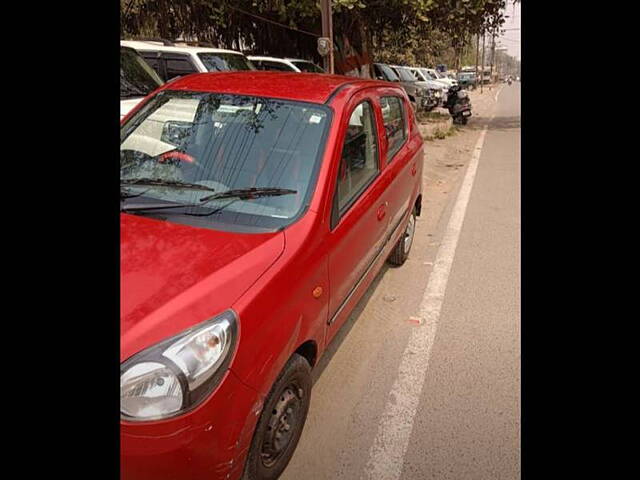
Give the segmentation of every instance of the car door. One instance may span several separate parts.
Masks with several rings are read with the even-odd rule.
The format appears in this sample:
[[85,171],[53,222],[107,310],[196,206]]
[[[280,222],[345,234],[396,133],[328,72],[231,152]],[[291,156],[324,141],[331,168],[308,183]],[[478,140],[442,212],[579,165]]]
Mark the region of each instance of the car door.
[[419,186],[422,158],[422,143],[412,129],[412,110],[404,95],[395,88],[380,88],[377,100],[379,102],[383,127],[382,150],[382,161],[385,171],[385,175],[388,179],[386,196],[387,208],[389,221],[388,232],[389,237],[395,237],[397,232],[403,225],[413,207],[412,202]]
[[376,113],[375,90],[368,89],[355,94],[348,103],[341,120],[341,133],[337,140],[342,147],[333,179],[333,201],[330,215],[329,254],[330,297],[329,302],[329,326],[327,332],[328,343],[347,317],[345,308],[353,299],[360,281],[370,272],[371,267],[378,258],[384,244],[388,223],[385,195],[385,178],[382,174],[383,169],[380,160],[380,126]]

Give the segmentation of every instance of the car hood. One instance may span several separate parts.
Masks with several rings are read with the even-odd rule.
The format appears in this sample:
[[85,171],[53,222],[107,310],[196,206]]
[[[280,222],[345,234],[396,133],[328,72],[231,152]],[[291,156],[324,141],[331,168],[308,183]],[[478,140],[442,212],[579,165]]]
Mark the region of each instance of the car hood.
[[427,80],[428,81],[423,81],[415,82],[419,85],[424,88],[441,90],[445,87],[440,83],[435,81]]
[[228,232],[199,228],[127,214],[121,214],[121,258],[120,263],[121,299],[120,316],[122,360],[147,347],[226,310],[271,266],[284,250],[284,236],[281,232],[252,234]]

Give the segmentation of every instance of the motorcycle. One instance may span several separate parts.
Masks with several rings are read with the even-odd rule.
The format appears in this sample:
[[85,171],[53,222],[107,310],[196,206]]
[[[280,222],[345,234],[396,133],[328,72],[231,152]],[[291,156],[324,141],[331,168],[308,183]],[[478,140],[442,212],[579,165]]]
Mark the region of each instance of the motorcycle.
[[471,103],[469,98],[467,92],[459,86],[452,86],[449,90],[447,100],[444,106],[448,109],[450,114],[453,118],[453,122],[456,124],[466,125],[470,116],[472,115],[471,110]]
[[512,81],[510,77],[507,81],[508,85],[510,86],[512,83]]

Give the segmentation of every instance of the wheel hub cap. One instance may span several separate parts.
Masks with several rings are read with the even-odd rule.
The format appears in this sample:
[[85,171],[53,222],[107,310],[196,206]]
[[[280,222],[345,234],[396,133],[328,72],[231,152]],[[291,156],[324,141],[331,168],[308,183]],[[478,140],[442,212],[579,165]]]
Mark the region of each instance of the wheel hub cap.
[[283,454],[290,442],[299,420],[299,412],[301,404],[301,399],[303,394],[302,390],[293,385],[290,385],[284,389],[271,413],[271,415],[263,440],[261,455],[263,464],[267,467],[273,466]]

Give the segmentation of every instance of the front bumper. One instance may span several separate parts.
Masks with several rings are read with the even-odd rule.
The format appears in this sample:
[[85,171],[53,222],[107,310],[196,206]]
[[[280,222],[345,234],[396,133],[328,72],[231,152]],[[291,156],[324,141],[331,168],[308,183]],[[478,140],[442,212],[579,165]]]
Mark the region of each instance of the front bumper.
[[212,395],[193,411],[171,419],[143,423],[121,422],[121,480],[236,480],[240,478],[261,405],[259,404],[256,392],[242,383],[232,372],[228,371],[224,379]]

